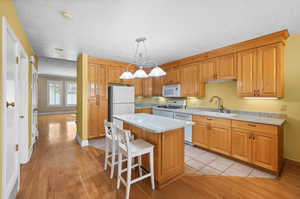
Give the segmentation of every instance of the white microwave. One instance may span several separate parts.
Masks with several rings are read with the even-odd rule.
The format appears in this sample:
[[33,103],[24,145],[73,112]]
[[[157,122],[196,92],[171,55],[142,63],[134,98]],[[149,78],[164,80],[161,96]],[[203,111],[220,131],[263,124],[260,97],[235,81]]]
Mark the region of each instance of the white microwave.
[[163,86],[163,97],[181,97],[181,86],[180,84],[176,84],[174,85],[167,85]]

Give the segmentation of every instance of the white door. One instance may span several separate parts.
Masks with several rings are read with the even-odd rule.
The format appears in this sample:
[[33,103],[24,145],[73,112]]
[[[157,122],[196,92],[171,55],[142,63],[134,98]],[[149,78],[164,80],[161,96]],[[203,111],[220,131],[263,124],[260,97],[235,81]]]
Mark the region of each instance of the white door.
[[120,86],[113,86],[113,103],[134,103],[134,98],[135,94],[134,91],[134,87]]
[[18,43],[13,34],[8,28],[8,24],[4,23],[4,51],[3,82],[3,88],[4,94],[3,98],[4,102],[4,118],[3,141],[4,149],[3,154],[4,158],[3,171],[3,189],[4,199],[10,198],[14,198],[17,192],[19,185],[19,165],[17,147],[18,142],[17,131],[17,114],[16,100],[17,74],[17,67],[16,58],[18,55]]

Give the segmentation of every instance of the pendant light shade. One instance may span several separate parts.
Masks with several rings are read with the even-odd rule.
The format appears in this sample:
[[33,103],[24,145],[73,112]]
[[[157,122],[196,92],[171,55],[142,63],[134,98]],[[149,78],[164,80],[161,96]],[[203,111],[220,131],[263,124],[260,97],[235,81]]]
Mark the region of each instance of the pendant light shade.
[[148,76],[144,70],[143,70],[141,66],[134,74],[133,77],[136,78],[147,78]]
[[151,70],[151,71],[149,75],[151,77],[158,77],[166,75],[166,72],[161,69],[160,67],[156,66]]
[[[148,57],[147,49],[145,43],[146,39],[145,37],[141,37],[136,39],[136,50],[134,56],[134,60],[129,66],[133,65],[139,67],[139,69],[133,74],[127,70],[127,71],[122,73],[120,77],[120,79],[125,79],[142,78],[155,77],[159,77],[167,74],[166,73],[166,72],[161,69],[161,68],[157,66],[156,62],[152,60]],[[151,71],[149,75],[143,70],[143,67],[152,67],[155,66]],[[140,49],[140,47],[142,44],[142,49]]]
[[129,79],[133,79],[134,77],[132,73],[128,71],[126,71],[122,73],[120,77],[120,79],[128,80]]

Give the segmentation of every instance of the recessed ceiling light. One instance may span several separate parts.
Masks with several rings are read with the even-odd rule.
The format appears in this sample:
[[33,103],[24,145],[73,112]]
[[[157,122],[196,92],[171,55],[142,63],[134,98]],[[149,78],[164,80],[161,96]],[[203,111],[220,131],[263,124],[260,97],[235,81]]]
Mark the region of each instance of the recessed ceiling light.
[[62,16],[68,19],[72,19],[73,16],[71,12],[66,11],[62,11],[61,14]]
[[60,48],[53,48],[57,51],[61,52],[65,49]]

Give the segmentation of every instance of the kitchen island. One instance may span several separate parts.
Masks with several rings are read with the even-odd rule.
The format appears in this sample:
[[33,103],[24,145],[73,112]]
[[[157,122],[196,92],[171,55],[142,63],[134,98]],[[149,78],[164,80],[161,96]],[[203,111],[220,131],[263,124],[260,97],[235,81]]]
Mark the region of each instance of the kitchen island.
[[[192,122],[173,119],[155,115],[141,113],[139,114],[130,114],[114,115],[113,118],[119,120],[123,122],[123,128],[129,130],[134,134],[135,138],[143,139],[148,142],[154,145],[154,160],[155,180],[159,188],[164,186],[171,182],[175,179],[183,174],[184,170],[184,127],[189,126],[193,124]],[[149,171],[149,166],[148,157],[142,157],[142,165],[144,169]]]

